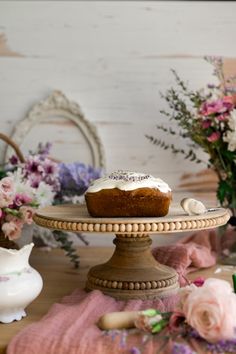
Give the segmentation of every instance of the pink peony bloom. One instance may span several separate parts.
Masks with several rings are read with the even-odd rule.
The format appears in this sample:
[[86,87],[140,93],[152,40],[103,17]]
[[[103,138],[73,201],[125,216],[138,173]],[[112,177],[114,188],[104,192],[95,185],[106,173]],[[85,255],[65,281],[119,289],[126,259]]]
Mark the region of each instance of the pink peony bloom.
[[227,98],[224,98],[229,96],[225,96],[223,99],[219,99],[214,101],[208,102],[204,102],[201,107],[199,113],[205,116],[208,116],[212,114],[220,113],[224,113],[233,109],[234,106],[232,102]]
[[209,136],[208,135],[207,140],[210,142],[215,142],[219,140],[221,135],[220,136],[220,132],[214,132]]
[[23,222],[28,224],[32,224],[33,220],[34,211],[32,207],[26,206],[21,206],[19,210],[21,212],[22,216]]
[[9,177],[6,177],[1,180],[0,181],[0,208],[2,208],[7,207],[13,203],[14,195],[14,184],[13,179]]
[[14,240],[20,237],[21,233],[22,227],[23,224],[18,222],[14,222],[13,220],[8,222],[3,223],[2,228],[3,234],[4,232],[5,237],[8,237],[10,240]]
[[218,279],[210,278],[204,282],[203,286],[192,288],[192,289],[184,299],[183,306],[183,312],[186,318],[186,322],[196,330],[199,334],[202,337],[208,341],[213,343],[222,340],[232,339],[235,337],[236,319],[236,296],[233,292],[230,284],[226,281]]

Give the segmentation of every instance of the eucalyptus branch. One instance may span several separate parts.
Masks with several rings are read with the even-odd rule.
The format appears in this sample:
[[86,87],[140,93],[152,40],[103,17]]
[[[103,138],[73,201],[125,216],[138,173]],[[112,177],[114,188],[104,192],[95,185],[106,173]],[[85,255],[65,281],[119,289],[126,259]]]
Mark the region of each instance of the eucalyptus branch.
[[148,135],[145,135],[148,140],[152,143],[157,146],[159,146],[165,150],[169,149],[175,154],[180,154],[184,155],[185,159],[189,159],[190,161],[194,161],[197,163],[205,163],[205,162],[198,158],[194,151],[191,149],[187,152],[183,149],[176,148],[174,144],[168,144],[161,140]]
[[173,130],[172,128],[168,128],[160,125],[155,126],[158,128],[156,129],[159,129],[171,135],[177,135],[183,138],[187,138],[190,137],[188,133],[186,133],[179,131]]
[[78,238],[87,246],[89,245],[89,243],[86,239],[86,238],[83,234],[79,233],[75,233],[75,236]]
[[73,263],[75,268],[79,268],[80,263],[79,256],[76,252],[76,250],[73,246],[73,242],[68,240],[68,234],[65,232],[58,230],[54,230],[53,233],[54,236],[56,241],[60,243],[61,247],[65,252],[66,256],[68,256],[69,257],[71,262]]

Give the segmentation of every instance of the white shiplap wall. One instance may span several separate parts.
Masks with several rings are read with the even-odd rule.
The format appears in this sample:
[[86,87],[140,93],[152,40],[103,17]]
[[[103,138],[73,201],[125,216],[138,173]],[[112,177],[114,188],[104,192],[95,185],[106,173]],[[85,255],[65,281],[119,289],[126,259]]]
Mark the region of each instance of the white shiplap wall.
[[159,95],[174,83],[169,69],[176,69],[192,88],[200,88],[212,79],[212,68],[203,59],[203,55],[221,55],[236,59],[235,35],[236,31],[236,2],[201,2],[161,1],[155,2],[117,1],[113,2],[85,1],[32,1],[0,1],[0,8],[0,63],[0,131],[10,134],[17,122],[22,119],[33,104],[45,98],[54,89],[60,89],[71,99],[79,103],[88,119],[95,124],[104,144],[108,171],[121,168],[147,172],[162,177],[174,188],[178,185],[180,176],[186,171],[197,171],[199,167],[150,144],[143,135],[154,133],[163,135],[154,129],[156,124],[165,121],[158,111],[165,106]]

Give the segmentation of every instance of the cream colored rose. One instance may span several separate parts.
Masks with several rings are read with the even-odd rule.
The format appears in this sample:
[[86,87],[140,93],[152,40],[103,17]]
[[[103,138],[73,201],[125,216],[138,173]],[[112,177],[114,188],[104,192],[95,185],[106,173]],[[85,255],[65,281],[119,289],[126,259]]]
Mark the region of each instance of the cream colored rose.
[[187,299],[190,294],[191,293],[197,288],[195,284],[191,283],[193,284],[191,284],[179,289],[179,291],[180,299],[177,307],[178,311],[179,311],[183,313],[183,309],[184,305],[185,304]]
[[182,309],[186,319],[187,323],[195,329],[196,329],[200,336],[211,342],[216,342],[220,340],[225,340],[235,338],[236,324],[236,296],[233,292],[229,283],[223,280],[210,278],[206,280],[203,286],[194,288],[187,292],[183,293]]

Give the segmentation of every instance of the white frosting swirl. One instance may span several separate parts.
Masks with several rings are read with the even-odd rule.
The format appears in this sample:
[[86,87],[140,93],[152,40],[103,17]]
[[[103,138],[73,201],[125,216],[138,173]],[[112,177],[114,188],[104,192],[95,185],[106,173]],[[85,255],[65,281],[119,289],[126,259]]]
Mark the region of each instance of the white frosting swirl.
[[143,173],[139,173],[127,171],[119,171],[112,172],[111,174],[93,181],[89,188],[88,188],[86,192],[93,193],[98,192],[103,189],[110,189],[117,188],[125,191],[129,191],[140,188],[146,188],[159,189],[163,193],[167,193],[171,191],[170,187],[164,181],[159,178],[156,178],[150,175],[147,175]]

